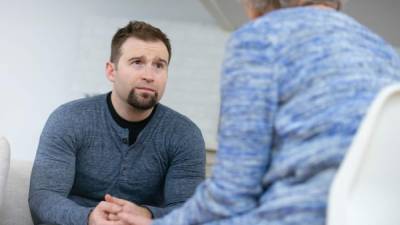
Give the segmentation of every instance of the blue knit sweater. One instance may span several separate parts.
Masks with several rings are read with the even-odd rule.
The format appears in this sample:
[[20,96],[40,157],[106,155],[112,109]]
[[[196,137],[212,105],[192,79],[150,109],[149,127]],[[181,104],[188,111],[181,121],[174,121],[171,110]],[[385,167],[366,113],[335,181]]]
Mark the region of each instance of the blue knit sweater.
[[351,18],[334,10],[309,7],[299,7],[274,11],[253,22],[247,24],[233,34],[227,46],[225,62],[223,66],[219,136],[219,147],[212,177],[201,184],[193,197],[180,208],[163,218],[153,221],[154,225],[212,224],[241,225],[254,225],[258,224],[275,225],[324,225],[329,187],[340,163],[369,105],[376,95],[384,86],[400,81],[400,60],[396,52],[385,41]]

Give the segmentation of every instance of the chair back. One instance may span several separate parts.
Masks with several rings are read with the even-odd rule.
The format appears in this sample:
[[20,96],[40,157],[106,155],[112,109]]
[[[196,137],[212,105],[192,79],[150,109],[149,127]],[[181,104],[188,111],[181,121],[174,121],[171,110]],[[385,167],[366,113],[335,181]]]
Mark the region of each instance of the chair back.
[[327,221],[327,225],[400,225],[400,111],[400,85],[394,85],[385,88],[379,93],[373,102],[360,126],[331,186],[328,204]]

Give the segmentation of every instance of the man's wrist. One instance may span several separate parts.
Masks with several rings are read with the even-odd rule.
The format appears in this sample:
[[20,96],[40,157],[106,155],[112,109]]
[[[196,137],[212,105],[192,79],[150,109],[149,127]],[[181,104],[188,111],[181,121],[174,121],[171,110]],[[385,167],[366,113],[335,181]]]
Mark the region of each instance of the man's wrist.
[[139,206],[143,209],[144,216],[147,218],[152,219],[154,218],[153,213],[149,207],[145,205],[144,205]]
[[90,222],[92,214],[92,213],[94,209],[95,208],[90,208],[90,210],[87,217],[87,225],[91,225],[91,220]]

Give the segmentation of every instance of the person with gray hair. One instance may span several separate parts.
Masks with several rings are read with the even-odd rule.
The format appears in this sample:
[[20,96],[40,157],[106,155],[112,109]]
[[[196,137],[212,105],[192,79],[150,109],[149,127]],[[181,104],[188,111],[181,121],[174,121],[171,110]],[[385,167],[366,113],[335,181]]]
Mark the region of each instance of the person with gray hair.
[[[341,4],[342,4],[341,0],[243,0],[241,1],[245,4],[251,4],[257,8],[261,9],[261,10],[265,9],[266,6],[270,6],[274,9],[275,9],[300,6],[315,5],[325,5],[335,9],[340,10],[341,8]],[[264,13],[266,12],[265,10]]]
[[[221,225],[324,225],[326,221],[327,198],[331,183],[369,106],[378,92],[387,85],[400,82],[400,59],[396,51],[380,37],[353,19],[339,11],[341,4],[338,0],[248,0],[243,2],[248,16],[254,20],[234,32],[227,45],[221,80],[221,102],[217,159],[211,177],[198,186],[195,194],[181,207],[161,218],[152,221],[130,213],[123,209],[110,213],[110,219],[119,224],[144,225],[188,225],[192,224]],[[109,202],[122,206],[126,205],[123,200],[110,197]]]

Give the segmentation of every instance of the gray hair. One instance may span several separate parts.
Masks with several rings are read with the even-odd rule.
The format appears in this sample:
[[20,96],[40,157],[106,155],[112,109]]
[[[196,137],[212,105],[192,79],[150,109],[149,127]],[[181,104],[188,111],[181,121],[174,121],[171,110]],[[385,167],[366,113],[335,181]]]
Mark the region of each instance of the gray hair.
[[298,6],[315,5],[320,4],[324,5],[340,10],[342,4],[342,0],[246,0],[246,2],[251,4],[254,9],[260,12],[266,12],[271,6],[274,8],[285,8]]

